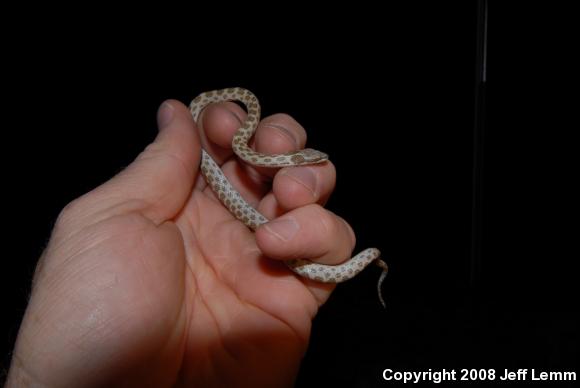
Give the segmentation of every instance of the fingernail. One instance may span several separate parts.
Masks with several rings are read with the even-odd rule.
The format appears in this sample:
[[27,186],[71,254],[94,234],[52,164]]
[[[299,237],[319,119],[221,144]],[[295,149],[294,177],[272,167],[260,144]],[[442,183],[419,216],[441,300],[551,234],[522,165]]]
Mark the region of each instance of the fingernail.
[[317,179],[316,175],[313,170],[309,167],[299,167],[297,168],[289,168],[284,170],[283,173],[286,177],[287,176],[303,186],[311,192],[314,197],[318,196],[316,190],[317,186]]
[[285,242],[289,241],[295,236],[299,229],[299,225],[294,218],[286,217],[285,218],[277,219],[270,222],[263,226],[268,231],[281,240]]
[[164,102],[159,109],[157,118],[159,130],[161,130],[166,127],[167,127],[172,120],[174,115],[174,110],[173,106],[169,103],[168,102]]

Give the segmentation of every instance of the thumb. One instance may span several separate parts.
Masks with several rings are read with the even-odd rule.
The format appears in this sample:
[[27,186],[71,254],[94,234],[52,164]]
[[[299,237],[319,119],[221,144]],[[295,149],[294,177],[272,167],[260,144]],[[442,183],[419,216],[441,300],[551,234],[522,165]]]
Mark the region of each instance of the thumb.
[[[168,100],[161,105],[157,114],[159,132],[155,140],[122,172],[87,195],[93,200],[93,210],[104,211],[110,216],[137,210],[156,223],[161,223],[175,216],[184,205],[191,192],[195,177],[197,176],[201,150],[196,126],[187,107],[175,100]],[[94,210],[96,204],[100,208]]]

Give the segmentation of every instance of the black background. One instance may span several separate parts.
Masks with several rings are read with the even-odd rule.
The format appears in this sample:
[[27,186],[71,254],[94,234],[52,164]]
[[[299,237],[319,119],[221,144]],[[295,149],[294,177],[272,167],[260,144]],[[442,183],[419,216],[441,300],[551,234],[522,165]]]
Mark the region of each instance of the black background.
[[[26,303],[32,271],[49,237],[54,220],[64,204],[104,182],[130,162],[156,135],[155,112],[162,100],[173,97],[186,103],[202,91],[238,85],[252,90],[261,101],[264,115],[285,111],[307,128],[310,146],[329,153],[338,170],[338,186],[328,207],[349,221],[358,235],[358,249],[376,245],[392,268],[384,288],[388,309],[381,309],[374,288],[380,271],[373,268],[339,287],[315,319],[310,345],[296,385],[380,386],[382,369],[421,370],[444,368],[542,368],[548,370],[570,370],[578,366],[578,328],[575,263],[579,253],[571,247],[577,221],[572,215],[573,189],[577,176],[573,135],[579,126],[572,113],[577,104],[573,83],[570,10],[524,7],[511,9],[495,3],[490,8],[482,230],[483,234],[482,267],[475,280],[470,277],[473,147],[476,67],[476,2],[463,2],[451,5],[398,5],[356,12],[347,8],[305,13],[289,8],[245,23],[246,29],[236,29],[237,18],[228,19],[215,11],[193,17],[185,32],[141,21],[139,28],[123,28],[125,20],[49,22],[32,40],[17,31],[5,61],[11,68],[6,74],[11,86],[5,124],[6,244],[9,248],[3,262],[4,309],[2,345],[5,370]],[[210,34],[217,24],[222,34]]]

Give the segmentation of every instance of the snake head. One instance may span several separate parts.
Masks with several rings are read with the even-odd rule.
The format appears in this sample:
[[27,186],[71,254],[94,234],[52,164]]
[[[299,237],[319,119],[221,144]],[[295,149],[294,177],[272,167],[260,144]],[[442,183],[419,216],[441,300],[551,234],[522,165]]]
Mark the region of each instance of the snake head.
[[317,150],[309,148],[307,148],[296,152],[295,152],[291,159],[297,165],[314,164],[323,162],[328,160],[328,156],[327,154]]

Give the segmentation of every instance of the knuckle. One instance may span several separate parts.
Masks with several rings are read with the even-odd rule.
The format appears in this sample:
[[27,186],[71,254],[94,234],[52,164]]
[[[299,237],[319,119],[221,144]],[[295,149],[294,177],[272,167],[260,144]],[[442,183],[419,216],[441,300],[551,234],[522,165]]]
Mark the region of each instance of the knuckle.
[[69,224],[81,213],[84,206],[83,204],[84,200],[84,196],[80,196],[82,197],[77,198],[66,204],[60,212],[56,220],[55,224],[60,227]]

